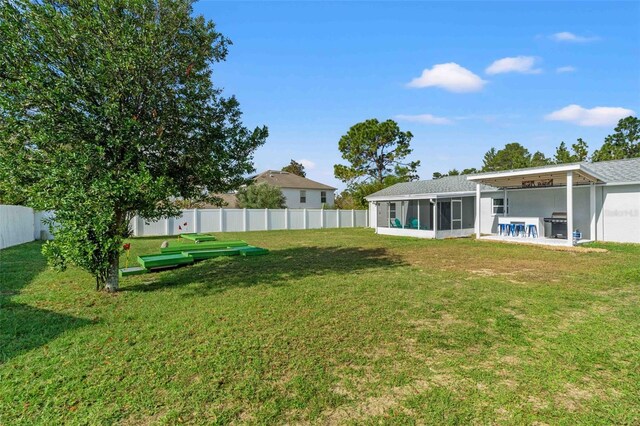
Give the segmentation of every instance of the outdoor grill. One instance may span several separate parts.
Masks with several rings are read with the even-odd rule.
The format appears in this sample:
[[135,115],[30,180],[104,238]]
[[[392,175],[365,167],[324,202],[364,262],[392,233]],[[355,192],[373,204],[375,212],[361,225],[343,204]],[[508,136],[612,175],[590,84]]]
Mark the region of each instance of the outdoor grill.
[[568,234],[567,227],[567,212],[553,212],[551,217],[545,217],[544,220],[545,223],[551,223],[551,234],[548,236],[551,238],[559,238],[566,239]]

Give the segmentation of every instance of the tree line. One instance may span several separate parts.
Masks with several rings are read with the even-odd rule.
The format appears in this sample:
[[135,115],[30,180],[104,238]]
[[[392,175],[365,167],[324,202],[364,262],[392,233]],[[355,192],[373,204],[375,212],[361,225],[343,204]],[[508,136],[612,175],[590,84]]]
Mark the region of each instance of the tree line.
[[[406,160],[412,152],[410,144],[413,135],[409,132],[403,132],[393,120],[380,122],[374,118],[355,125],[341,138],[338,145],[343,159],[347,160],[348,165],[338,164],[334,166],[334,173],[336,177],[347,184],[347,189],[336,197],[336,206],[340,208],[359,208],[368,205],[364,197],[394,184],[418,180],[417,168],[421,162]],[[588,161],[595,162],[640,157],[640,120],[636,117],[630,116],[620,120],[611,135],[606,137],[601,147],[595,150],[590,155],[588,144],[580,137],[569,147],[563,140],[557,147],[553,157],[548,157],[540,151],[532,153],[525,147],[517,142],[508,143],[501,149],[492,148],[484,154],[481,168],[452,169],[445,173],[435,171],[431,178],[436,179],[448,176],[465,175],[483,172],[488,172]]]
[[504,148],[497,150],[493,147],[483,156],[483,165],[480,169],[472,168],[462,170],[452,169],[446,173],[434,172],[432,177],[435,179],[447,176],[463,175],[481,172],[488,172],[550,165],[589,161],[594,162],[640,157],[640,120],[636,117],[630,116],[620,120],[615,128],[614,133],[606,137],[601,147],[597,149],[590,155],[587,142],[580,138],[569,147],[563,140],[556,149],[553,157],[546,157],[544,153],[537,151],[532,154],[523,146],[517,142],[506,144]]

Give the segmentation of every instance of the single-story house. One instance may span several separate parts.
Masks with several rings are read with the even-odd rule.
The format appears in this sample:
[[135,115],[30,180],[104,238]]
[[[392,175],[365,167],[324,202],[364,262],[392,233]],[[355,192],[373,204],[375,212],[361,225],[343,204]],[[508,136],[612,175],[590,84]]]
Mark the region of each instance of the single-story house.
[[370,224],[380,234],[433,238],[461,237],[475,234],[477,238],[481,238],[549,244],[571,245],[576,242],[601,241],[640,243],[640,158],[591,163],[583,162],[459,176],[451,176],[438,179],[395,184],[366,197],[370,207]]

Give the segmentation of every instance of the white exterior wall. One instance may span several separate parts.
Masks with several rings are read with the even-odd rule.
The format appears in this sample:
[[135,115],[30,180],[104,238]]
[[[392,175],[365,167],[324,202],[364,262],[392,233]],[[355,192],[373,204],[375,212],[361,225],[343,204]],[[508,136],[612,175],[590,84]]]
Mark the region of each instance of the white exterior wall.
[[[640,243],[640,184],[632,185],[596,186],[596,240],[600,241]],[[566,188],[542,188],[538,189],[508,190],[507,195],[509,202],[509,216],[518,216],[549,217],[555,211],[566,212]],[[574,186],[573,198],[574,218],[574,228],[581,231],[584,239],[593,239],[590,230],[590,186]],[[485,234],[497,233],[497,216],[492,216],[492,198],[503,198],[505,192],[482,193],[481,206],[482,215],[481,222],[481,232]]]
[[326,192],[326,199],[327,197],[326,206],[333,206],[335,202],[335,190],[328,190],[306,189],[306,203],[300,203],[300,193],[301,189],[287,188],[281,188],[284,196],[285,196],[287,208],[294,209],[302,208],[313,209],[318,209],[322,207],[321,196],[322,191]]
[[621,242],[640,243],[640,184],[633,185],[603,186],[597,190],[597,197],[596,210],[599,214],[597,225],[598,233],[598,240],[616,242]]
[[[553,212],[567,212],[566,187],[558,187],[556,188],[522,189],[518,190],[508,190],[507,195],[509,211],[507,216],[522,217],[550,217]],[[590,221],[589,186],[574,186],[573,193],[574,228],[581,231],[584,239],[592,239],[590,232]],[[504,191],[489,193],[483,193],[481,204],[482,213],[481,222],[481,233],[492,234],[497,234],[497,218],[502,215],[492,216],[492,198],[504,198]],[[544,236],[544,230],[538,230],[540,236]],[[567,231],[571,233],[572,229]]]

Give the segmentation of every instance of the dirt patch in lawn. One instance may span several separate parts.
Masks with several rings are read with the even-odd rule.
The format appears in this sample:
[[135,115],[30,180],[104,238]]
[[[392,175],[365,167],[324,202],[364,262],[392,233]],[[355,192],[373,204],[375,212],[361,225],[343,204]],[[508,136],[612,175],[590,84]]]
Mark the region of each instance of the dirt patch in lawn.
[[[325,414],[323,424],[336,425],[354,421],[363,420],[370,417],[381,416],[388,410],[399,405],[404,400],[409,397],[425,391],[431,387],[431,382],[423,380],[419,380],[410,384],[392,388],[386,393],[380,396],[370,397],[351,406],[342,406]],[[449,382],[439,377],[436,382]]]

